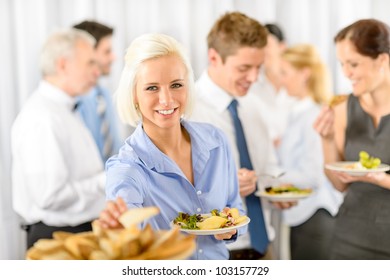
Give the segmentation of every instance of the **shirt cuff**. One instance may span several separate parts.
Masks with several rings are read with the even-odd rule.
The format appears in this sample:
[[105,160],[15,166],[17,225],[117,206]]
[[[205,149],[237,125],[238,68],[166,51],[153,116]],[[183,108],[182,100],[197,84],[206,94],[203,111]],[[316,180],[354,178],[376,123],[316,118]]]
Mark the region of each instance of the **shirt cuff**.
[[230,239],[222,239],[227,242],[225,243],[231,243],[236,241],[238,236],[238,232],[235,233],[237,234],[232,235]]
[[105,192],[106,179],[106,175],[104,171],[102,172],[98,175],[98,183],[99,189],[104,191]]

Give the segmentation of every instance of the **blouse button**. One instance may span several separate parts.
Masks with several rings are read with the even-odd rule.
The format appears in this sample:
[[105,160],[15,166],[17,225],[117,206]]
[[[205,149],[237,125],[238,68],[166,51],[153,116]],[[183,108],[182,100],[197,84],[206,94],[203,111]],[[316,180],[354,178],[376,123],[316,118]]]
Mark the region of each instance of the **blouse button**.
[[197,208],[197,212],[201,212],[201,208]]
[[197,195],[201,195],[203,193],[201,191],[197,191]]

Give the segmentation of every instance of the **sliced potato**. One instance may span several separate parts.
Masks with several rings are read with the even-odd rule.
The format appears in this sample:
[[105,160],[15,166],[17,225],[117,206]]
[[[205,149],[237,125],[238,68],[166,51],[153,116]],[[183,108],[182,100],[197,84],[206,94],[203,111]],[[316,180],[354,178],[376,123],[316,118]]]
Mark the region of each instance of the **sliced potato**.
[[65,248],[77,259],[88,259],[91,252],[99,248],[97,242],[85,237],[86,235],[79,234],[75,234],[65,239],[64,244]]
[[73,233],[62,231],[56,231],[58,232],[54,232],[52,236],[53,236],[53,239],[57,240],[61,240],[63,241],[67,239],[69,237],[73,235]]
[[41,239],[34,243],[34,247],[39,250],[43,252],[47,252],[47,253],[60,250],[63,249],[64,245],[64,243],[62,240],[48,239]]
[[220,228],[227,223],[228,220],[225,218],[218,216],[211,216],[200,222],[198,222],[197,225],[201,230],[207,230],[216,229]]
[[139,240],[142,247],[143,248],[148,249],[155,240],[155,233],[150,225],[151,224],[147,224],[139,236]]
[[110,259],[108,255],[104,252],[101,250],[96,250],[92,252],[89,257],[90,260],[108,260]]
[[174,227],[173,229],[166,231],[160,231],[160,235],[156,240],[149,248],[149,250],[156,250],[160,247],[171,244],[173,241],[177,239],[180,233],[178,227]]
[[120,257],[121,251],[120,245],[113,241],[108,238],[103,238],[99,239],[99,245],[102,251],[107,255],[109,259],[116,259]]
[[[156,260],[161,259],[168,259],[173,257],[181,253],[187,249],[188,247],[195,246],[194,240],[194,236],[192,235],[188,235],[186,236],[182,236],[169,243],[160,243],[159,246],[151,246],[149,250],[144,253],[145,260],[146,259]],[[154,249],[151,248],[153,247]]]
[[230,215],[235,219],[241,216],[240,215],[240,214],[238,209],[236,208],[231,208],[228,210],[228,214],[232,214]]
[[53,252],[49,254],[45,254],[39,259],[44,260],[75,260],[75,259],[68,251],[64,250],[58,250],[60,251]]
[[235,224],[237,224],[237,225],[243,222],[247,221],[247,219],[248,217],[244,215],[245,216],[239,216],[239,217],[235,219]]

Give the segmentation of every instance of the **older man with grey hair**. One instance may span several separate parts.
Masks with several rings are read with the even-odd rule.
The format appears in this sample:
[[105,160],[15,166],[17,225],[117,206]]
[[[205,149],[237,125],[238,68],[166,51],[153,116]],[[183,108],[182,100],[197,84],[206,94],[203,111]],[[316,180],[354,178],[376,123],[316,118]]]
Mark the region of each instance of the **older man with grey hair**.
[[13,208],[20,215],[27,230],[27,246],[31,247],[39,238],[51,238],[53,231],[79,232],[91,230],[91,221],[97,217],[104,206],[105,197],[104,192],[105,177],[103,165],[96,145],[91,135],[74,109],[77,97],[88,91],[95,84],[99,74],[99,70],[96,64],[94,47],[95,39],[86,32],[74,29],[53,33],[47,40],[42,49],[40,64],[43,77],[38,87],[29,98],[14,122],[12,129],[11,142],[12,150]]

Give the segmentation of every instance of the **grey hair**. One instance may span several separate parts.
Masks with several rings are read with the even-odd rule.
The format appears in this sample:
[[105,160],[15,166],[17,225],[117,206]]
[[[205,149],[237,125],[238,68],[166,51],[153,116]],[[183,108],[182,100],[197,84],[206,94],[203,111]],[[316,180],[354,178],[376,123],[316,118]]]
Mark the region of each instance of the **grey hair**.
[[49,36],[44,45],[41,52],[40,59],[40,69],[43,76],[51,75],[56,74],[56,64],[58,59],[62,57],[70,58],[74,53],[76,44],[80,41],[84,41],[94,46],[96,41],[90,34],[84,31],[73,28],[69,29],[58,31]]
[[188,57],[184,49],[180,43],[170,36],[163,34],[144,34],[133,40],[127,50],[125,57],[125,65],[121,75],[119,85],[114,95],[119,117],[123,122],[132,126],[136,126],[140,122],[142,117],[134,101],[136,91],[137,75],[143,62],[148,60],[171,55],[177,56],[182,62],[186,69],[188,87],[187,102],[183,117],[188,117],[192,111],[194,92],[195,88],[193,71]]

